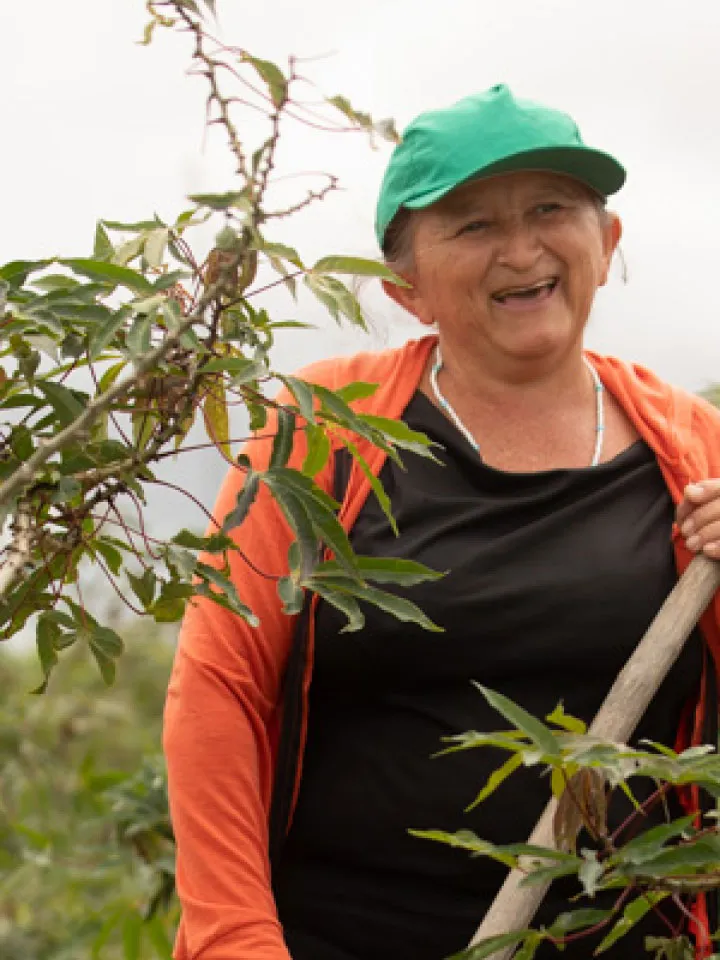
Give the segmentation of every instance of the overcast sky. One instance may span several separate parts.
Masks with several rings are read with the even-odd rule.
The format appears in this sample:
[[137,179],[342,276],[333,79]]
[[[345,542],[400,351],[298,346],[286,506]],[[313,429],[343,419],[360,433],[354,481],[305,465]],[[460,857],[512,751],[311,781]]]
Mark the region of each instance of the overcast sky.
[[[423,109],[440,106],[499,82],[508,82],[519,95],[565,109],[576,118],[587,142],[613,153],[628,167],[628,183],[614,203],[625,224],[624,252],[630,276],[624,284],[618,268],[598,299],[587,339],[591,347],[649,365],[666,378],[694,390],[720,377],[718,226],[720,214],[720,56],[720,2],[712,0],[504,0],[492,3],[482,0],[364,0],[355,4],[330,0],[217,0],[222,37],[259,55],[282,63],[291,54],[315,60],[303,68],[326,94],[342,93],[377,117],[393,116],[401,127]],[[89,252],[97,218],[131,219],[178,214],[189,192],[232,188],[221,137],[204,135],[204,81],[186,75],[190,49],[188,39],[163,31],[149,49],[138,45],[147,17],[141,0],[28,0],[1,4],[0,112],[3,228],[0,237],[0,260]],[[306,212],[275,239],[291,239],[308,259],[327,253],[377,254],[372,229],[374,201],[389,148],[371,151],[360,136],[333,136],[294,126],[284,135],[283,173],[326,169],[340,175],[344,190]],[[418,332],[375,290],[363,293],[374,332],[367,339],[336,329],[313,303],[273,299],[274,313],[322,324],[320,332],[288,334],[279,347],[278,364],[286,370],[323,355],[402,341]],[[215,472],[202,470],[208,494],[223,471],[220,463]]]

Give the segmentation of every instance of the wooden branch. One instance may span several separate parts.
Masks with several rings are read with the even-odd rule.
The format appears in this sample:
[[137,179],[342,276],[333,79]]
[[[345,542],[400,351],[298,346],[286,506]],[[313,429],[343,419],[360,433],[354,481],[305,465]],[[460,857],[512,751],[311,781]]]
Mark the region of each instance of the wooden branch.
[[6,548],[8,555],[5,561],[0,568],[0,597],[12,587],[21,575],[26,564],[30,561],[32,554],[32,516],[29,504],[21,501],[12,525],[13,536],[11,542]]
[[[653,697],[679,655],[686,641],[720,585],[720,561],[711,560],[703,555],[697,555],[666,600],[643,638],[618,676],[589,729],[591,735],[623,743],[630,738]],[[549,883],[520,886],[527,873],[514,868],[509,874],[471,942],[472,947],[487,938],[529,926],[549,887]],[[553,798],[547,806],[528,841],[530,845],[555,848],[553,824],[558,799]],[[490,960],[509,960],[516,948],[512,946],[495,952]]]

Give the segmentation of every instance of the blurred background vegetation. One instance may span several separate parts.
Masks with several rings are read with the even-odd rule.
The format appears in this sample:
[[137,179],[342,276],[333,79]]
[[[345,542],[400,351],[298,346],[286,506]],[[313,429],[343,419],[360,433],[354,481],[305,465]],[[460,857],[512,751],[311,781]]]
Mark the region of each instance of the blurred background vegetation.
[[164,770],[160,753],[162,707],[173,654],[173,633],[163,633],[155,623],[141,623],[124,633],[127,645],[114,686],[106,688],[86,650],[70,651],[58,668],[45,696],[30,695],[42,679],[35,650],[15,654],[0,648],[0,959],[9,960],[150,960],[171,957],[172,936],[177,920],[177,906],[173,898],[173,845],[168,816]]

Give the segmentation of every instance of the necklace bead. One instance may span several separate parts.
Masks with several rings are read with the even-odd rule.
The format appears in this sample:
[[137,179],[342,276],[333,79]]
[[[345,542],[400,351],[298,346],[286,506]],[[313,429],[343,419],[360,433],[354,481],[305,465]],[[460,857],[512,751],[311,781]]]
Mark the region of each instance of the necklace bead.
[[[436,401],[475,451],[479,454],[479,445],[472,434],[467,428],[440,389],[437,378],[443,366],[443,362],[439,342],[436,347],[435,357],[430,374],[430,382]],[[590,466],[594,467],[599,464],[602,452],[605,426],[604,417],[604,388],[597,371],[584,354],[583,361],[592,376],[596,399],[596,434],[594,450]]]

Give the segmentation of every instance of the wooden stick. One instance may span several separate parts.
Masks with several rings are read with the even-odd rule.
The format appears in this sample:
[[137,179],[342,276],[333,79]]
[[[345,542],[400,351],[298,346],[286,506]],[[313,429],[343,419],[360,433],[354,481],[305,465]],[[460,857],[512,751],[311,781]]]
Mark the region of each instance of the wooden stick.
[[[666,600],[641,641],[613,684],[589,729],[589,734],[618,742],[626,742],[631,736],[652,699],[679,655],[686,641],[720,585],[720,561],[714,561],[700,554],[695,557]],[[526,874],[517,869],[512,869],[471,941],[470,947],[489,937],[528,927],[547,891],[550,883],[519,886]],[[558,801],[553,797],[545,809],[528,841],[532,845],[554,848],[553,820]],[[516,949],[512,946],[493,953],[491,960],[509,960]]]

